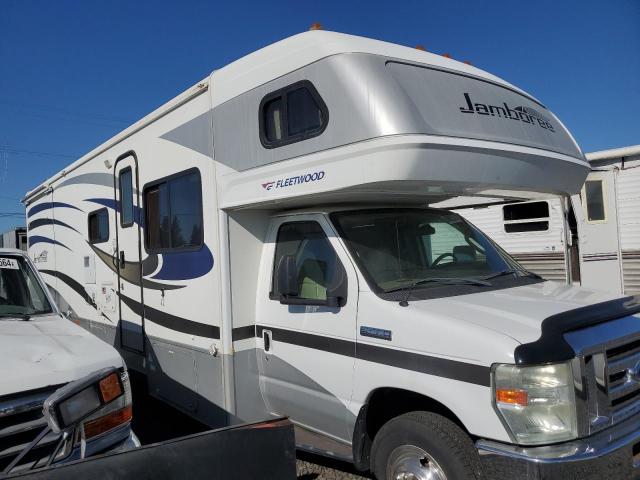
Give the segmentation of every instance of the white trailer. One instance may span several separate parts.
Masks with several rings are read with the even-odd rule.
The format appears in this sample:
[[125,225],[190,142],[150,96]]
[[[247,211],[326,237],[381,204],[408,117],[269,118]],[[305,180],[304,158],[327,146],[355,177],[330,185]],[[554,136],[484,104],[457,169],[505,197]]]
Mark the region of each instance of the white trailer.
[[617,293],[640,294],[640,158],[640,145],[610,150],[586,153],[591,170],[579,194],[572,197],[568,213],[568,223],[565,222],[561,199],[513,203],[501,202],[456,210],[462,215],[487,233],[524,266],[550,280],[575,282],[589,288]]
[[[222,68],[26,194],[30,253],[69,315],[122,352],[129,367],[146,374],[151,393],[212,426],[284,414],[296,424],[298,447],[351,461],[361,470],[371,469],[378,478],[476,478],[480,472],[514,478],[590,465],[590,472],[631,472],[639,428],[640,384],[620,381],[640,356],[633,348],[640,336],[637,301],[544,281],[528,272],[459,214],[426,206],[466,196],[470,201],[544,199],[577,194],[590,168],[569,132],[543,104],[515,86],[476,68],[415,49],[337,33],[316,31],[289,37]],[[611,380],[597,390],[595,365],[608,368]]]
[[13,248],[22,250],[27,252],[27,229],[24,227],[18,227],[6,232],[2,233],[0,236],[0,248]]

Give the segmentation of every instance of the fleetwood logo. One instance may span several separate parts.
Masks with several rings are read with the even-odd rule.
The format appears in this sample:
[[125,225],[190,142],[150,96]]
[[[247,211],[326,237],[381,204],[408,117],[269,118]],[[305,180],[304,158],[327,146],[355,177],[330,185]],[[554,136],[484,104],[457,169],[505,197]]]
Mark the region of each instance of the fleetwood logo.
[[459,108],[462,113],[485,115],[509,119],[532,125],[536,125],[548,131],[555,132],[554,127],[548,118],[533,108],[521,106],[511,108],[504,102],[499,106],[473,102],[469,93],[463,93],[466,105]]
[[318,171],[316,172],[304,174],[297,176],[279,179],[272,181],[266,182],[261,184],[264,189],[268,190],[284,188],[305,183],[314,182],[319,181],[323,179],[325,175],[325,171]]

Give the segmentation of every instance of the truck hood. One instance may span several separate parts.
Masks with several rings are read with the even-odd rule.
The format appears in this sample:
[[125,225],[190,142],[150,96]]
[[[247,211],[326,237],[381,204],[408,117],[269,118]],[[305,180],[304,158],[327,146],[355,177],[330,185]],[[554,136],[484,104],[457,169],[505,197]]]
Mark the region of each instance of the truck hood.
[[411,302],[411,305],[424,310],[425,314],[436,315],[476,325],[510,337],[522,344],[536,341],[541,336],[541,323],[550,316],[594,304],[622,297],[620,295],[593,291],[560,283],[548,281],[529,285],[464,295],[433,300]]
[[114,348],[68,320],[58,315],[35,317],[27,321],[4,318],[0,320],[0,396],[51,386],[63,384],[80,378],[102,368],[113,366],[119,368],[123,366],[123,360]]

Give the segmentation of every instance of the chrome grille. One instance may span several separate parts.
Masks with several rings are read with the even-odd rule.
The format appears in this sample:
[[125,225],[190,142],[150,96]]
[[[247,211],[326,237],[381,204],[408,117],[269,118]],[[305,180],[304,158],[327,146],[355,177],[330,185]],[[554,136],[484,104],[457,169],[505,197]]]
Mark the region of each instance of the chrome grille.
[[606,350],[607,368],[607,391],[610,404],[610,410],[612,418],[612,423],[616,423],[640,411],[640,365],[640,339]]
[[[59,387],[52,387],[0,397],[0,475],[19,454],[41,433],[46,426],[46,421],[42,412],[43,401]],[[15,466],[12,472],[43,466],[54,451],[60,439],[60,435],[50,432]]]

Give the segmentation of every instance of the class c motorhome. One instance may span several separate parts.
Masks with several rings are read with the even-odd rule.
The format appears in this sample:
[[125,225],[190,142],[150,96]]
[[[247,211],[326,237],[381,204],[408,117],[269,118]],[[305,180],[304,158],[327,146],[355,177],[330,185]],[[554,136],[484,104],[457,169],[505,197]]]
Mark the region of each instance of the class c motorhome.
[[285,39],[227,65],[35,188],[25,197],[30,253],[66,313],[119,350],[130,368],[145,373],[151,393],[210,425],[285,415],[295,423],[298,447],[350,461],[380,479],[419,478],[531,478],[572,470],[630,474],[639,439],[640,380],[638,374],[640,327],[638,300],[545,281],[523,268],[491,239],[456,213],[436,206],[465,199],[467,206],[497,198],[509,201],[555,198],[577,194],[590,168],[568,130],[540,101],[505,81],[479,69],[419,50],[333,32],[311,31]]
[[547,279],[577,283],[588,288],[617,293],[640,294],[640,184],[640,146],[632,146],[585,154],[591,168],[585,183],[579,193],[571,197],[567,223],[560,198],[528,202],[488,204],[455,210],[480,228],[523,265]]

